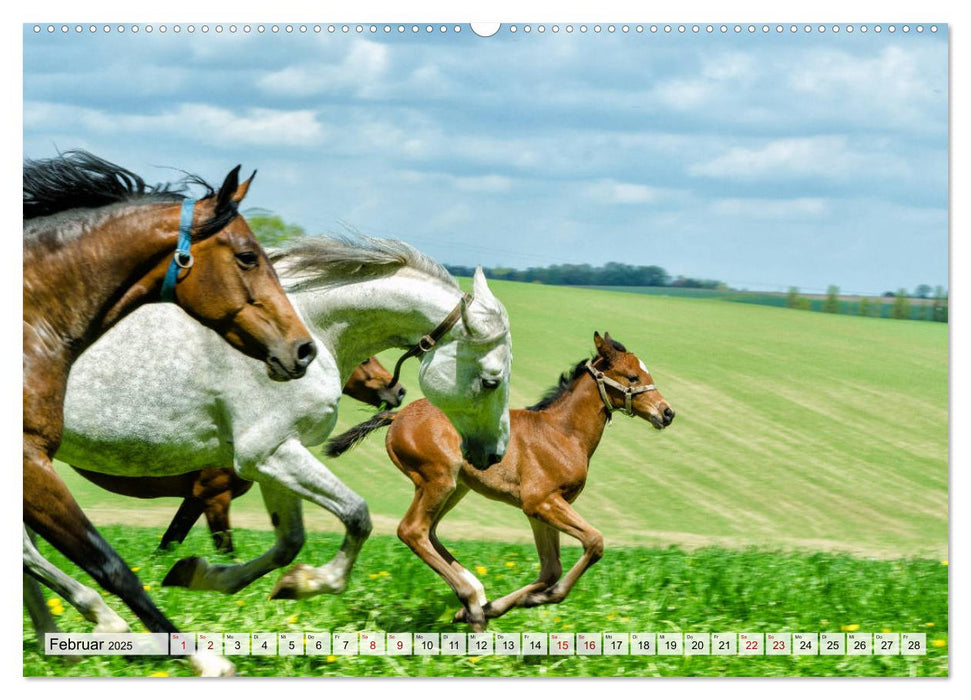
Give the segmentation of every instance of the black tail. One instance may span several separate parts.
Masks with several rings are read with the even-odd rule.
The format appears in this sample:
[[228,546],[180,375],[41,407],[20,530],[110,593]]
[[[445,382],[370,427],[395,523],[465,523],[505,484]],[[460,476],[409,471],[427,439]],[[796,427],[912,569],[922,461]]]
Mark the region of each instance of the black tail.
[[393,421],[397,414],[390,411],[382,411],[368,420],[353,427],[347,431],[331,439],[326,443],[325,454],[329,457],[338,457],[363,440],[372,432],[380,428],[390,425]]

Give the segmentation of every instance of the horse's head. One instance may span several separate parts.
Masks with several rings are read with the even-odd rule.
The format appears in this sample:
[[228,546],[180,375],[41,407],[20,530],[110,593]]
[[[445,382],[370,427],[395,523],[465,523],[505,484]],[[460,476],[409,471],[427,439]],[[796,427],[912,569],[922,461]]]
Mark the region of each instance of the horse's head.
[[404,386],[399,382],[391,386],[392,374],[374,357],[370,357],[355,368],[344,387],[343,393],[359,401],[377,407],[385,405],[389,408],[395,408],[399,406],[406,393]]
[[598,356],[591,365],[595,371],[601,372],[604,378],[611,380],[601,383],[611,410],[630,411],[630,415],[635,415],[649,421],[656,429],[660,430],[670,425],[675,416],[675,412],[661,394],[654,386],[654,382],[648,369],[642,361],[607,333],[602,338],[599,333],[595,333],[594,340]]
[[254,176],[240,184],[238,166],[228,174],[218,193],[196,202],[191,247],[192,269],[182,270],[174,291],[175,300],[187,313],[219,333],[233,346],[250,356],[265,362],[269,376],[279,381],[302,377],[316,355],[315,344],[284,292],[273,268],[244,218],[237,213],[237,205],[245,196]]
[[470,463],[479,468],[485,468],[501,459],[507,448],[509,436],[509,420],[508,403],[512,356],[508,317],[502,304],[492,293],[480,268],[476,270],[473,282],[473,299],[462,311],[462,323],[455,326],[432,351],[424,356],[419,372],[419,380],[422,390],[431,402],[443,411],[462,438],[463,454]]

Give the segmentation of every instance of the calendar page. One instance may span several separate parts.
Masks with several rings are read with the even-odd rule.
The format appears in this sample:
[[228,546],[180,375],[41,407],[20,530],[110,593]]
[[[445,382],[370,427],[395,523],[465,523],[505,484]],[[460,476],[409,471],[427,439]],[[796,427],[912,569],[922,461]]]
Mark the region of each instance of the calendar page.
[[[301,21],[148,22],[64,21],[45,15],[23,24],[25,395],[64,421],[44,447],[51,486],[24,469],[23,675],[70,677],[325,677],[949,676],[949,25],[945,22],[651,22],[647,7],[615,22],[327,22],[323,5]],[[93,308],[57,397],[36,380],[28,335]],[[25,414],[25,466],[36,442]],[[34,299],[49,315],[33,322]],[[81,281],[58,293],[65,276]]]

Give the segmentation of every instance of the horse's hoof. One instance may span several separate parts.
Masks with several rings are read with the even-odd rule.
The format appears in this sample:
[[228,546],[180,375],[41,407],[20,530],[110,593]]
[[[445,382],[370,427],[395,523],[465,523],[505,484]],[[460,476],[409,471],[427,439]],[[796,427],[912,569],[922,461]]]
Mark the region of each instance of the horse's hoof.
[[205,565],[205,560],[198,557],[189,557],[180,560],[173,566],[162,581],[162,586],[175,586],[189,588],[196,572],[200,567]]
[[294,600],[308,597],[311,593],[311,587],[309,582],[313,573],[313,568],[305,564],[296,564],[281,576],[275,585],[270,595],[270,599],[289,599]]
[[457,624],[466,622],[467,616],[467,610],[464,608],[457,610],[452,619],[452,624]]
[[202,677],[224,677],[235,676],[235,666],[226,658],[215,654],[204,652],[200,652],[190,657],[190,662],[196,675]]

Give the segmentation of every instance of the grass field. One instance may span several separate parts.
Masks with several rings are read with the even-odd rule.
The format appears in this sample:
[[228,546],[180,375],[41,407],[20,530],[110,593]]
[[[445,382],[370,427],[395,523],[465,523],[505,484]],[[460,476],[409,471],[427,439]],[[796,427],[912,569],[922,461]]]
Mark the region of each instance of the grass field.
[[[725,631],[764,632],[835,631],[856,625],[860,631],[926,632],[929,650],[925,657],[579,657],[233,657],[240,675],[281,676],[481,676],[880,676],[947,675],[947,567],[934,560],[862,560],[845,555],[778,553],[705,548],[692,551],[633,547],[611,551],[585,577],[562,605],[513,611],[490,624],[491,631],[568,632],[702,632]],[[204,534],[198,528],[178,552],[150,555],[161,530],[111,526],[104,533],[130,561],[141,563],[139,574],[163,609],[174,612],[185,631],[231,632],[338,631],[434,632],[465,631],[449,622],[458,602],[436,575],[393,537],[377,537],[365,547],[349,588],[339,597],[322,596],[308,601],[267,601],[275,577],[269,576],[233,597],[160,587],[160,581],[177,558],[191,551],[210,551]],[[187,664],[176,659],[91,657],[74,664],[36,653],[33,632],[24,632],[24,675],[99,676],[191,675]],[[522,545],[465,541],[456,544],[456,552],[477,570],[488,592],[504,593],[532,579],[536,572],[534,551]],[[272,541],[267,531],[240,532],[241,557],[255,556]],[[315,536],[304,554],[318,562],[330,557],[340,540],[336,535]],[[64,631],[90,631],[90,626],[69,606],[57,619]],[[580,549],[565,548],[565,560],[574,561]],[[108,598],[108,604],[120,610],[120,600]]]
[[[648,363],[658,387],[678,413],[672,427],[659,433],[643,422],[618,416],[593,459],[590,478],[576,509],[605,534],[609,554],[581,583],[573,598],[557,609],[516,613],[496,628],[524,630],[561,616],[566,623],[605,631],[610,610],[591,603],[609,595],[624,605],[633,629],[668,620],[686,631],[749,625],[753,631],[777,631],[786,609],[809,631],[824,631],[824,623],[886,626],[896,631],[929,621],[946,630],[946,570],[948,526],[948,422],[947,325],[820,314],[709,299],[661,297],[594,290],[496,282],[491,286],[510,311],[515,356],[511,406],[531,404],[573,363],[592,352],[593,330],[608,331]],[[403,547],[377,537],[364,550],[361,569],[341,600],[300,604],[301,614],[358,628],[361,595],[379,615],[397,615],[413,604],[417,621],[433,622],[456,602],[439,581]],[[522,514],[472,494],[445,519],[440,532],[446,540],[492,540],[498,544],[462,543],[456,553],[470,566],[502,567],[506,551],[531,562],[529,529]],[[389,464],[380,434],[329,466],[370,503],[376,535],[391,535],[411,499],[411,485]],[[94,522],[165,526],[176,508],[175,501],[139,502],[107,494],[62,471]],[[810,661],[765,659],[757,673],[879,673],[881,660]],[[720,673],[746,674],[755,668],[746,661],[689,660],[624,666],[624,673]],[[158,599],[187,629],[214,614],[204,606],[233,604],[206,594],[181,602],[165,590]],[[725,613],[746,586],[735,579],[748,570],[771,571],[786,584],[777,592],[787,604],[769,606],[777,589],[766,580],[758,584],[763,601],[749,600],[744,609]],[[233,502],[236,527],[269,528],[258,494]],[[372,569],[392,571],[392,562],[429,592],[400,598],[395,583],[365,576]],[[661,565],[691,572],[690,577],[670,579],[671,593],[659,597],[650,582]],[[913,667],[899,659],[888,673],[942,672],[945,657],[933,656]],[[336,533],[339,524],[331,515],[305,508],[309,529]],[[397,674],[392,661],[341,660],[337,673],[362,673],[370,662]],[[153,534],[137,534],[146,540],[128,554],[130,564],[148,566]],[[370,412],[349,401],[343,407],[339,430],[367,417]],[[298,560],[317,565],[330,557],[330,545],[320,552],[309,547]],[[611,660],[580,660],[546,669],[558,674]],[[418,394],[415,362],[402,374],[413,400]],[[697,586],[707,578],[721,603],[709,606]],[[211,552],[198,527],[196,544],[182,548],[182,554]],[[265,600],[269,579],[239,599]],[[484,660],[469,671],[498,672],[495,660]],[[263,612],[279,627],[280,603]],[[875,588],[897,591],[893,597],[868,595]],[[624,568],[630,557],[644,558],[643,566]],[[930,610],[910,594],[938,601]],[[794,596],[810,589],[815,597],[802,603]],[[772,553],[732,555],[752,547]],[[248,548],[249,532],[235,538]],[[596,665],[582,672],[609,673]],[[664,615],[671,604],[680,615]],[[390,367],[394,353],[381,356]]]

